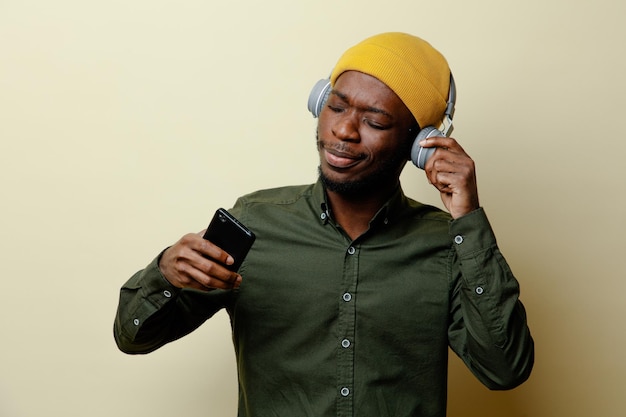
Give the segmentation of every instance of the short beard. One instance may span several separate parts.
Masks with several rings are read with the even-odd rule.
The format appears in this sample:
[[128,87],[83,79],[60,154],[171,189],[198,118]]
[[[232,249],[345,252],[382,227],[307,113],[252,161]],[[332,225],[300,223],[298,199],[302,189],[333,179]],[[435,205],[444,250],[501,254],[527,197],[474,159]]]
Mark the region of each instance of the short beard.
[[389,193],[399,184],[399,175],[406,162],[404,157],[396,156],[398,157],[384,161],[375,172],[361,179],[341,182],[332,180],[324,174],[320,166],[318,166],[318,174],[320,180],[327,190],[348,197],[362,197],[371,193],[375,190],[379,191],[384,188],[388,188]]
[[[407,140],[402,148],[396,154],[381,162],[375,171],[367,176],[357,180],[340,182],[332,180],[325,175],[319,165],[318,168],[318,175],[320,180],[327,190],[348,197],[363,197],[384,187],[389,187],[389,193],[399,184],[399,177],[408,159],[407,157],[410,153],[412,142]],[[318,131],[316,131],[316,144],[319,152],[321,144]]]

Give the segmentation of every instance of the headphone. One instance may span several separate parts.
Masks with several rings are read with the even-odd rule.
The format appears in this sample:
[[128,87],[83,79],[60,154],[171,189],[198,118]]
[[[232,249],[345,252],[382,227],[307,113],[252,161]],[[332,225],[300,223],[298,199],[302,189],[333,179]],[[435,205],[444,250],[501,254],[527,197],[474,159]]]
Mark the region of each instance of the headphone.
[[[453,76],[450,73],[450,79],[449,94],[444,115],[443,131],[431,126],[423,127],[418,133],[412,144],[410,159],[418,168],[424,169],[426,162],[434,152],[436,148],[424,148],[419,145],[419,142],[424,139],[437,136],[448,137],[452,132],[453,128],[453,124],[452,120],[454,115],[456,99],[456,88]],[[320,79],[314,86],[309,96],[307,106],[309,111],[317,118],[325,104],[331,92],[331,86],[330,79]]]

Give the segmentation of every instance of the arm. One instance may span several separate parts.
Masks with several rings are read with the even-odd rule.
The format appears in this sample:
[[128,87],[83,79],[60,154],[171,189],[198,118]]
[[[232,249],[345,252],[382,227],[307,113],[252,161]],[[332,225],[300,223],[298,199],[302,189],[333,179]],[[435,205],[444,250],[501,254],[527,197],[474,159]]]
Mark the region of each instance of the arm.
[[534,344],[527,326],[525,310],[519,299],[519,285],[498,248],[495,237],[484,212],[479,206],[476,176],[474,162],[454,138],[434,137],[420,142],[423,147],[438,147],[424,168],[430,183],[439,190],[443,202],[453,218],[450,229],[455,248],[451,262],[451,320],[448,333],[450,346],[484,385],[492,389],[509,389],[521,384],[529,377],[534,362]]
[[[232,293],[230,289],[238,287],[242,278],[219,264],[232,263],[232,259],[217,247],[202,238],[200,234],[188,234],[154,260],[144,269],[132,276],[121,289],[118,307],[114,325],[114,337],[119,348],[126,353],[148,353],[191,332],[228,303]],[[206,257],[219,260],[216,262]]]
[[175,339],[185,332],[181,329],[172,329],[177,321],[168,319],[168,313],[173,313],[174,303],[171,302],[179,295],[180,290],[169,283],[162,275],[158,267],[159,256],[144,269],[133,275],[121,288],[119,302],[114,323],[114,336],[119,349],[126,353],[148,353]]
[[525,310],[519,299],[519,286],[504,258],[498,249],[494,235],[483,210],[479,209],[451,223],[450,232],[454,241],[455,250],[451,260],[451,320],[448,331],[450,346],[482,383],[491,389],[511,389],[522,383],[529,377],[534,361],[534,343],[527,325]]

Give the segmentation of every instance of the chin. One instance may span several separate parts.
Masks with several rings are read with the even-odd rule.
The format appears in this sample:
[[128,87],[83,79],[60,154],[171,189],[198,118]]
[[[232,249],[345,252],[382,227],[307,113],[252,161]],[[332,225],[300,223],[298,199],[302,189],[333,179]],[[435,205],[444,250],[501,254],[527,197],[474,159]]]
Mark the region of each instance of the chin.
[[321,166],[318,168],[319,178],[327,190],[339,194],[346,196],[363,196],[378,190],[391,187],[397,185],[398,181],[398,177],[393,177],[387,174],[379,173],[375,173],[362,178],[350,179],[341,179],[333,178],[325,173]]

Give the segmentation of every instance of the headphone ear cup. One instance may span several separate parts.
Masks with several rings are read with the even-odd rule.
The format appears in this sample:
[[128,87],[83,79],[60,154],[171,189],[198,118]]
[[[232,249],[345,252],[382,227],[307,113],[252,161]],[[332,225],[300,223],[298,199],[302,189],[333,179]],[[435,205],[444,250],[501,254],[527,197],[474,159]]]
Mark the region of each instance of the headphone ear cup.
[[327,100],[331,90],[331,85],[329,79],[322,79],[317,82],[314,86],[309,96],[307,106],[308,106],[308,110],[312,113],[314,117],[318,117]]
[[411,160],[415,166],[423,170],[427,161],[431,157],[434,152],[436,148],[424,148],[419,145],[419,142],[427,138],[438,136],[445,136],[441,131],[437,129],[432,126],[427,126],[420,130],[417,135],[412,145],[411,152]]

